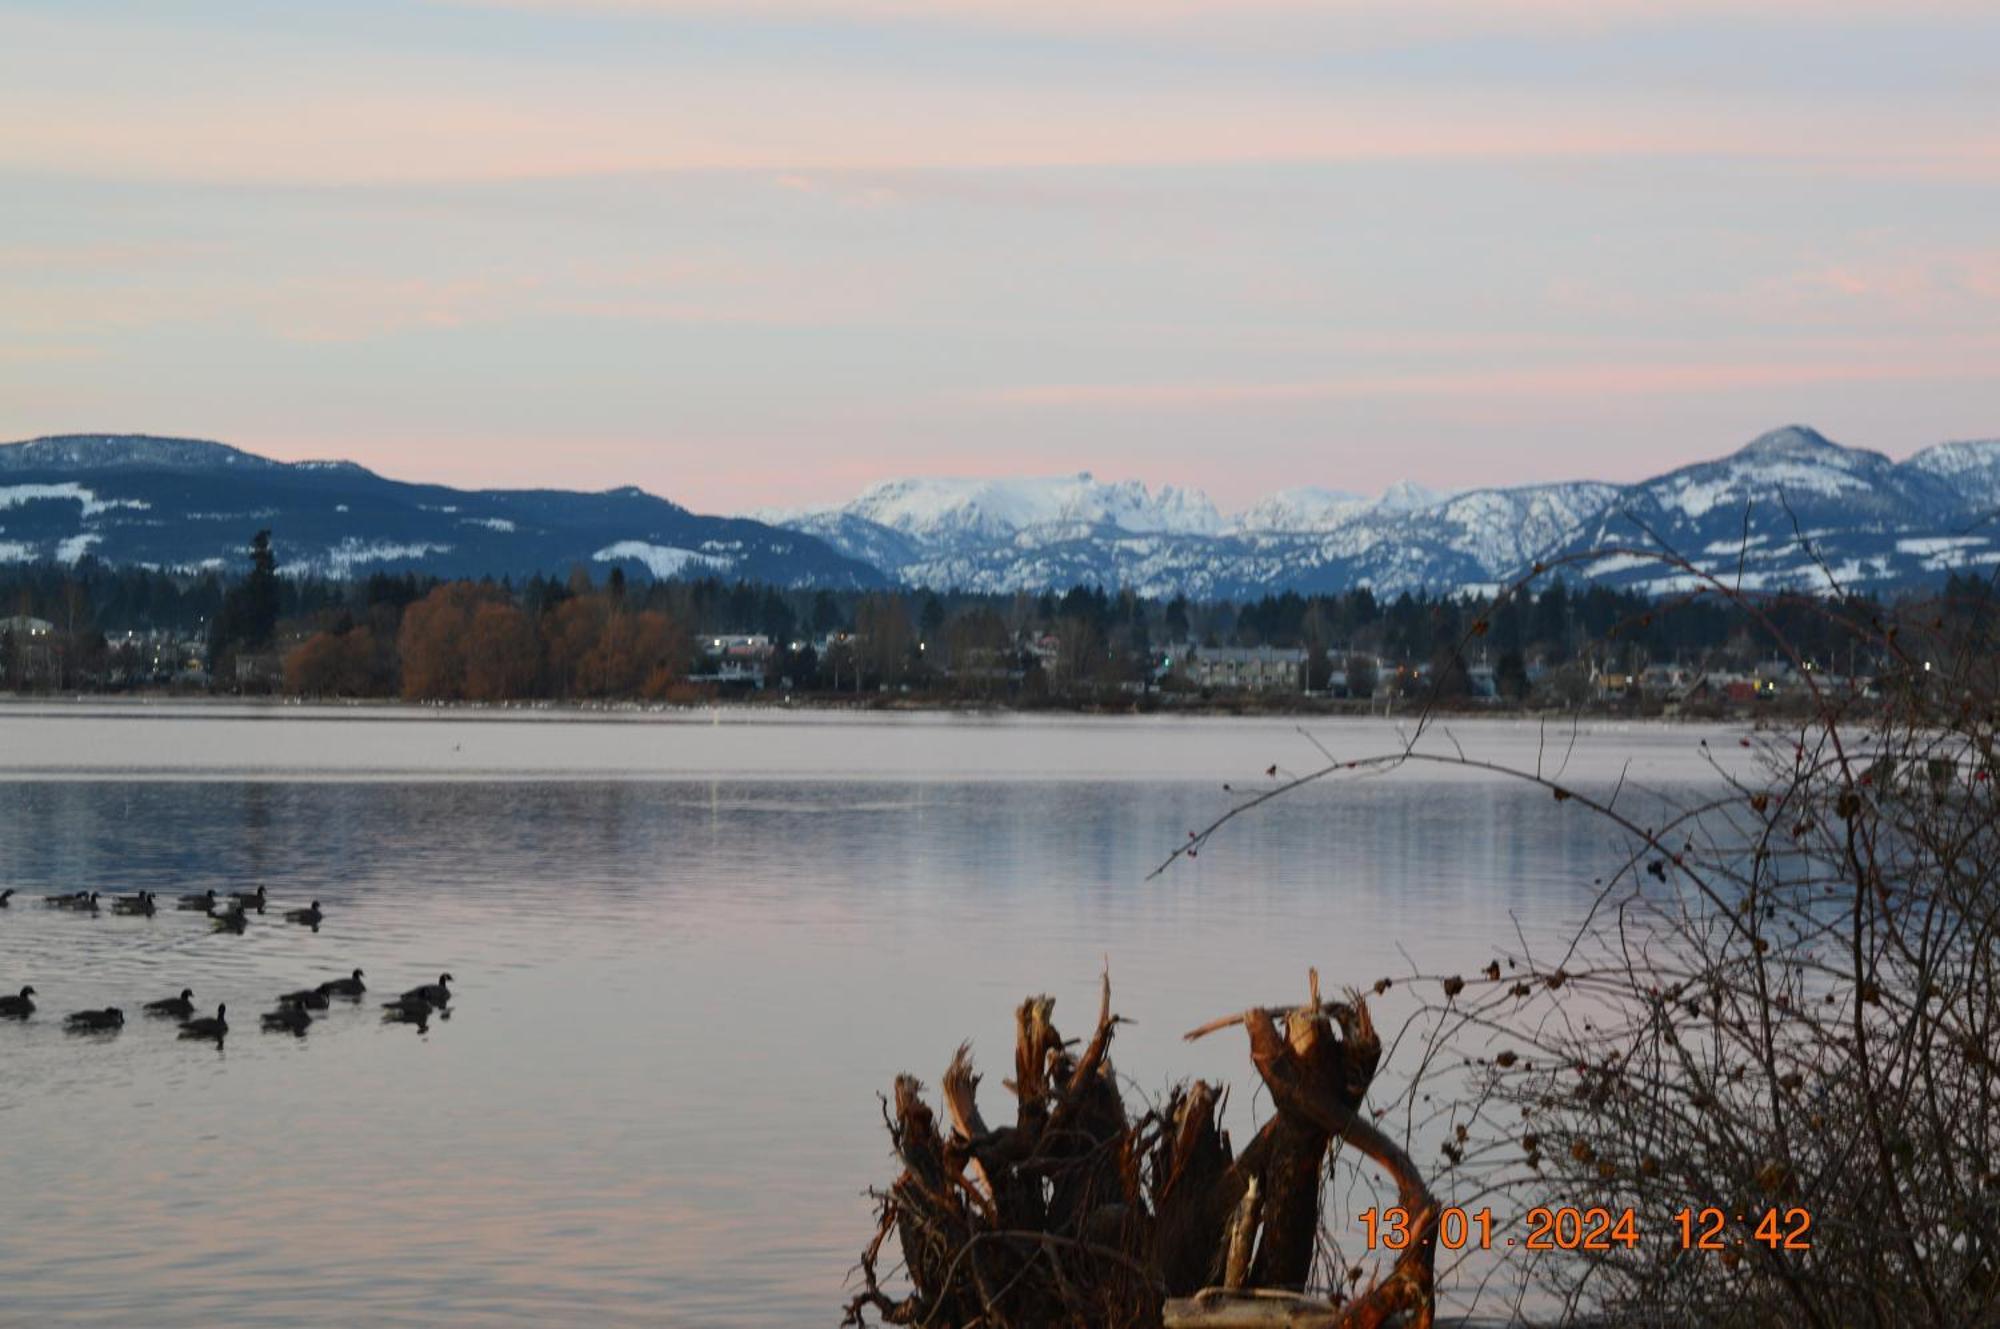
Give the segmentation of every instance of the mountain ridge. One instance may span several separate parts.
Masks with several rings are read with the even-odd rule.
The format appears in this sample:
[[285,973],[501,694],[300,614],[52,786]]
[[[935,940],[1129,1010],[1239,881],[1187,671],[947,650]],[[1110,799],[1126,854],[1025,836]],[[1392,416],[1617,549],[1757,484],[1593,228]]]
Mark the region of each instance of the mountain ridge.
[[1479,592],[1513,581],[1539,562],[1563,560],[1594,579],[1661,592],[1686,588],[1693,574],[1633,556],[1590,559],[1592,549],[1657,543],[1705,570],[1760,588],[1889,589],[2000,564],[2000,439],[1944,441],[1897,462],[1881,452],[1841,445],[1805,424],[1766,431],[1733,451],[1629,484],[1584,480],[1435,491],[1406,481],[1372,497],[1307,482],[1225,514],[1200,490],[1077,474],[1016,478],[912,477],[879,482],[843,506],[710,517],[630,485],[590,493],[556,489],[473,490],[397,481],[345,460],[280,461],[219,442],[145,434],[64,434],[0,445],[0,562],[81,559],[189,569],[235,566],[251,531],[272,527],[283,565],[296,574],[359,575],[377,571],[496,577],[560,572],[578,563],[654,579],[704,573],[798,587],[916,586],[1006,593],[1093,584],[1158,596],[1245,599],[1276,591]]
[[[1148,509],[1150,491],[1136,481],[1116,482],[1117,501],[1072,494],[1073,508],[1098,514],[1095,523],[995,522],[1012,502],[1006,486],[1046,486],[1055,479],[883,481],[849,504],[781,516],[782,523],[820,536],[907,584],[1002,592],[1084,582],[1148,592],[1241,598],[1279,589],[1481,590],[1512,581],[1544,558],[1576,557],[1595,545],[1659,539],[1703,568],[1720,567],[1723,513],[1755,512],[1756,584],[1826,588],[1829,584],[1891,587],[1931,579],[1954,567],[1984,567],[2000,561],[2000,534],[1961,531],[1985,508],[2000,507],[2000,440],[1942,442],[1897,463],[1881,452],[1843,446],[1804,424],[1766,431],[1728,454],[1627,485],[1585,480],[1440,491],[1403,482],[1374,497],[1308,484],[1288,488],[1196,529],[1178,527]],[[1686,578],[1602,564],[1594,574],[1610,581],[1680,585]],[[1812,551],[1785,542],[1783,529],[1802,508],[1814,518]],[[1198,491],[1164,488],[1174,510],[1216,510]],[[886,492],[930,495],[929,508],[864,501]],[[978,521],[950,510],[954,494],[979,494]],[[1116,511],[1149,513],[1142,523],[1119,523]],[[1086,472],[1060,481],[1097,483]]]
[[810,535],[741,518],[700,515],[630,485],[591,494],[557,489],[475,490],[397,481],[347,461],[279,461],[218,442],[153,435],[66,434],[0,445],[0,562],[74,562],[87,555],[112,563],[192,571],[240,566],[249,538],[257,529],[271,528],[282,569],[296,575],[347,576],[383,572],[482,577],[560,573],[577,564],[657,578],[699,571],[793,586],[871,587],[887,583],[875,565],[857,561]]

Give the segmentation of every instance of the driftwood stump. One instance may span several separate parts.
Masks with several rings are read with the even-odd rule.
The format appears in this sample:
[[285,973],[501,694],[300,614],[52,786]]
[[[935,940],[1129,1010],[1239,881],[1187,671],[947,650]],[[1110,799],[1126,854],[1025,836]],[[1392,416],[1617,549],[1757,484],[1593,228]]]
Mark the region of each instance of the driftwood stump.
[[[1241,1025],[1275,1110],[1239,1155],[1220,1125],[1224,1091],[1199,1081],[1176,1088],[1160,1108],[1133,1117],[1125,1108],[1108,1055],[1117,1024],[1106,976],[1094,1035],[1077,1055],[1056,1029],[1048,996],[1031,997],[1017,1009],[1012,1124],[991,1126],[982,1118],[969,1048],[960,1046],[942,1079],[943,1130],[915,1078],[900,1077],[883,1115],[903,1171],[878,1198],[880,1224],[858,1267],[864,1289],[848,1304],[847,1324],[864,1325],[871,1310],[886,1324],[1022,1329],[1052,1326],[1200,1329],[1284,1325],[1331,1329],[1373,1329],[1395,1323],[1428,1329],[1432,1320],[1434,1231],[1439,1208],[1406,1153],[1359,1112],[1382,1053],[1364,998],[1322,1003],[1315,973],[1307,1005],[1253,1009],[1192,1031],[1190,1040]],[[1336,1140],[1351,1144],[1393,1176],[1416,1237],[1386,1278],[1352,1299],[1307,1296],[1321,1219],[1326,1156]],[[882,1248],[894,1234],[910,1292],[900,1299],[883,1292],[878,1277]]]

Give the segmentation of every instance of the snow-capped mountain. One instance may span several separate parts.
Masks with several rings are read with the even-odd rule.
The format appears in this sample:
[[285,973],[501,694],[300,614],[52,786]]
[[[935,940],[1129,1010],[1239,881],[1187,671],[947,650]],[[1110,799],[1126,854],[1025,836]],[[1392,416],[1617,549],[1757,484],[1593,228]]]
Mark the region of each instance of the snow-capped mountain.
[[1976,507],[2000,508],[2000,439],[1939,444],[1916,454],[1904,466],[1934,478],[1952,487],[1962,500]]
[[[2000,522],[1993,511],[2000,496],[2000,444],[1942,444],[1899,464],[1877,452],[1843,447],[1805,426],[1790,426],[1763,435],[1727,458],[1685,467],[1626,489],[1613,504],[1550,552],[1559,557],[1619,545],[1669,549],[1698,569],[1749,589],[1868,589],[1926,581],[1954,568],[1991,570],[2000,560]],[[1584,564],[1586,576],[1658,590],[1681,588],[1697,579],[1640,554],[1613,553]]]
[[258,529],[271,528],[282,571],[295,574],[366,575],[379,571],[498,577],[563,572],[578,563],[656,577],[710,573],[790,585],[871,586],[885,581],[874,565],[849,558],[813,536],[744,519],[701,516],[632,487],[603,492],[466,490],[396,482],[348,462],[278,462],[217,443],[136,435],[74,435],[0,445],[0,562],[75,561],[87,554],[107,562],[173,568],[241,567],[247,542]]
[[577,563],[658,578],[712,574],[792,586],[860,587],[895,584],[1005,592],[1094,584],[1161,596],[1252,598],[1276,591],[1463,591],[1507,583],[1539,562],[1561,561],[1568,575],[1669,590],[1688,576],[1618,546],[1672,550],[1699,569],[1755,588],[1888,589],[1938,580],[1951,569],[2000,569],[2000,441],[1942,443],[1900,463],[1873,451],[1843,447],[1800,425],[1763,435],[1732,454],[1625,486],[1588,481],[1442,492],[1402,484],[1373,499],[1329,488],[1293,487],[1227,516],[1198,491],[1097,480],[1087,474],[1038,479],[902,480],[877,485],[841,508],[749,518],[704,517],[632,487],[598,493],[464,490],[392,481],[346,461],[281,463],[216,443],[135,435],[74,435],[0,446],[0,562],[100,560],[174,568],[237,567],[250,534],[270,527],[286,570],[335,576],[411,570],[447,575],[560,574]]
[[[893,530],[925,547],[954,542],[1011,540],[1025,532],[1056,536],[1099,528],[1142,533],[1211,534],[1223,529],[1222,518],[1205,495],[1167,485],[1154,494],[1138,481],[1105,484],[1086,472],[1070,476],[1015,479],[924,478],[887,481],[872,487],[836,512]],[[797,526],[830,513],[773,513],[759,514],[767,519]]]
[[[1746,586],[1826,586],[1876,589],[1933,579],[1954,567],[1990,567],[2000,559],[2000,521],[1979,522],[2000,505],[2000,442],[1944,443],[1899,464],[1878,453],[1840,447],[1801,425],[1764,434],[1732,455],[1627,486],[1586,481],[1441,493],[1404,483],[1375,498],[1310,485],[1285,489],[1225,519],[1199,492],[1097,482],[1087,476],[1011,481],[902,480],[879,485],[844,507],[781,518],[911,585],[1004,592],[1097,583],[1151,594],[1244,598],[1279,590],[1328,591],[1366,585],[1381,593],[1480,589],[1513,580],[1535,564],[1609,545],[1660,544],[1711,570],[1743,562]],[[1675,583],[1650,559],[1609,556],[1589,560],[1588,573],[1617,582]]]

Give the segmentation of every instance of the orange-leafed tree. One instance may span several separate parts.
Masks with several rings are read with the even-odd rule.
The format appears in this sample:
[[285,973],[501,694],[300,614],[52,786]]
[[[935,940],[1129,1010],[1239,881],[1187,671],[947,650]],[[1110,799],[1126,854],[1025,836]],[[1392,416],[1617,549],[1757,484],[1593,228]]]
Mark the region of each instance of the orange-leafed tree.
[[440,586],[406,609],[398,639],[403,697],[410,699],[457,700],[467,697],[468,659],[474,614],[481,606],[501,601],[500,590],[463,581]]
[[540,687],[541,654],[532,620],[512,603],[489,601],[473,607],[464,637],[464,697],[477,701],[503,701],[536,695]]

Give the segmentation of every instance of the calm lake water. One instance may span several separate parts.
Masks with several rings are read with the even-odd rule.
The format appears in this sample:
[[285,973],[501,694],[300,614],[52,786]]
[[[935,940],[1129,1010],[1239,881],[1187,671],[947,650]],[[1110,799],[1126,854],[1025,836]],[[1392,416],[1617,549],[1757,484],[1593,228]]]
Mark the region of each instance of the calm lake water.
[[[1064,1029],[1085,1034],[1107,960],[1117,1009],[1137,1019],[1114,1047],[1119,1071],[1145,1091],[1195,1073],[1232,1082],[1239,1139],[1260,1113],[1240,1040],[1183,1044],[1180,1032],[1217,1014],[1301,995],[1310,964],[1335,986],[1410,969],[1475,968],[1515,936],[1558,936],[1622,852],[1606,828],[1522,784],[1431,768],[1316,785],[1232,825],[1198,858],[1148,882],[1161,856],[1277,765],[1305,771],[1323,759],[1291,721],[695,714],[621,716],[92,705],[0,705],[0,882],[21,892],[0,918],[0,989],[38,988],[38,1015],[0,1027],[0,1323],[26,1325],[833,1325],[873,1217],[863,1190],[893,1175],[875,1098],[901,1070],[934,1080],[961,1039],[972,1038],[997,1106],[1017,1000],[1049,990]],[[1610,725],[1546,734],[1527,722],[1454,723],[1468,754],[1554,769],[1567,752],[1568,780],[1673,787],[1707,775],[1697,740],[1735,750],[1733,730]],[[237,889],[261,883],[285,906],[321,899],[328,919],[317,935],[269,916],[232,938],[190,914],[91,919],[41,907],[44,892]],[[359,968],[379,995],[455,974],[454,1017],[423,1034],[338,1008],[300,1040],[256,1028],[275,994]],[[225,1049],[185,1042],[137,1008],[186,987],[233,1013]],[[1343,759],[1396,746],[1389,722],[1349,721],[1310,726]],[[64,1013],[115,1003],[129,1015],[116,1037],[65,1035]]]

